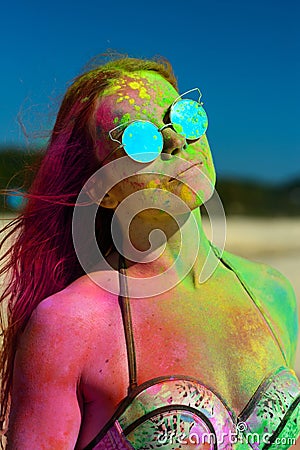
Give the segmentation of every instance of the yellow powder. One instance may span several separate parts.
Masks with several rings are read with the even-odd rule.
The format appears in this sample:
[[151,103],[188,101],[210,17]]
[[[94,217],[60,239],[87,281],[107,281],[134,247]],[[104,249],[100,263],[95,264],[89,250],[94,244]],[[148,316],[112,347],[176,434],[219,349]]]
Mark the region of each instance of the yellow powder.
[[136,82],[131,82],[127,84],[133,89],[139,89],[140,87],[140,83]]

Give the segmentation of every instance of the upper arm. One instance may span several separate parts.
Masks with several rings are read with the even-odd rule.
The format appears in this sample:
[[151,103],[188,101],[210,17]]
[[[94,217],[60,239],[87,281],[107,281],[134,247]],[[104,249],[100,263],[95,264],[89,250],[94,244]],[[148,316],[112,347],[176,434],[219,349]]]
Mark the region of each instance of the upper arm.
[[56,315],[54,309],[40,305],[33,314],[20,341],[15,360],[11,410],[8,437],[8,449],[34,450],[39,449],[73,449],[78,436],[81,420],[81,415],[77,395],[77,389],[83,362],[79,338],[72,328],[72,323],[69,327],[65,319]]

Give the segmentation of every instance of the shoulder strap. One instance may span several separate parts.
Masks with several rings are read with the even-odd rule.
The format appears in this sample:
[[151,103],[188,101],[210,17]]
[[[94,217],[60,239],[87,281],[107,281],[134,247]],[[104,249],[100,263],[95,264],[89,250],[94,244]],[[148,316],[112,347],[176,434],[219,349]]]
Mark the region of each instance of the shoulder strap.
[[133,334],[131,313],[130,308],[130,301],[128,292],[128,288],[126,276],[126,267],[125,260],[123,255],[119,254],[119,267],[118,265],[119,275],[120,291],[125,293],[124,297],[120,294],[118,297],[119,304],[121,311],[124,329],[126,345],[128,364],[129,378],[128,395],[137,385],[136,360],[134,341]]

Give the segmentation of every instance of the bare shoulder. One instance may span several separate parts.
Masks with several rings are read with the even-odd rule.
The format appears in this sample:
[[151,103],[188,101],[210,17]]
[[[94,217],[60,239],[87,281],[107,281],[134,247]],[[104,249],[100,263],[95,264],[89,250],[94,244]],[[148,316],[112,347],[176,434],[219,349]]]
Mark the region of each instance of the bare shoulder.
[[[52,364],[56,360],[56,374],[62,361],[70,363],[70,367],[77,367],[80,371],[87,363],[87,356],[96,344],[101,352],[101,343],[107,342],[109,329],[107,322],[113,313],[116,302],[112,295],[100,288],[85,275],[63,290],[43,300],[34,311],[29,321],[21,339],[19,352],[29,361],[42,354],[45,363],[46,356]],[[63,364],[62,370],[67,365]]]
[[36,312],[43,314],[47,312],[47,316],[50,313],[53,320],[56,316],[59,320],[76,321],[81,318],[83,320],[93,317],[95,313],[105,313],[106,310],[112,306],[112,304],[115,300],[115,296],[100,287],[86,275],[84,275],[69,285],[64,289],[43,300],[37,307]]
[[298,324],[297,303],[294,291],[288,279],[276,269],[266,264],[252,261],[246,259],[232,254],[228,252],[224,252],[222,258],[235,272],[250,294],[270,325],[281,344],[288,364],[293,367],[294,363],[298,333]]

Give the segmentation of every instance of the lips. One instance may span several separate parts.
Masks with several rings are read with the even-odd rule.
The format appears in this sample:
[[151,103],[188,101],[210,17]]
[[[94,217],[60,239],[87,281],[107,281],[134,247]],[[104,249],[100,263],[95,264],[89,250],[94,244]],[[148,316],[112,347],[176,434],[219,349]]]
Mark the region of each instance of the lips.
[[175,178],[173,177],[172,177],[167,181],[170,182],[177,179],[178,176],[180,176],[193,167],[197,166],[198,165],[202,166],[203,164],[203,162],[201,161],[189,166],[185,169],[181,171],[177,174]]

